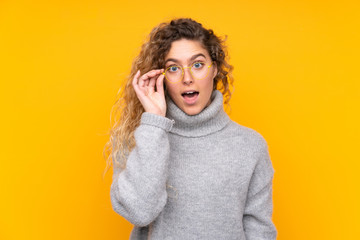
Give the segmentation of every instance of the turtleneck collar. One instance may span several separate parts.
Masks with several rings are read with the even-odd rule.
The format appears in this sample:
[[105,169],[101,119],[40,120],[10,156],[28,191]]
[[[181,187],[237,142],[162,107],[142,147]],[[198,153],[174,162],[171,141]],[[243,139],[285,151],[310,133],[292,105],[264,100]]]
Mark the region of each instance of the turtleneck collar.
[[219,90],[215,89],[211,95],[211,101],[210,105],[206,107],[199,113],[195,115],[190,115],[186,114],[183,110],[178,107],[168,95],[166,98],[167,108],[166,117],[175,121],[175,122],[170,132],[183,136],[192,137],[197,137],[207,135],[220,130],[230,121],[229,117],[226,113],[223,108],[223,95]]

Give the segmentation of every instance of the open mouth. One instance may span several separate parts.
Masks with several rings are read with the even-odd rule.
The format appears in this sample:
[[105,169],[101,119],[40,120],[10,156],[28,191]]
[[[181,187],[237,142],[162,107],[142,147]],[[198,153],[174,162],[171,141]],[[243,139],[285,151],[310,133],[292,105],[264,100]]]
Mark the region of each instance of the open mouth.
[[185,98],[192,98],[198,95],[200,93],[196,91],[191,91],[193,92],[186,92],[181,95]]
[[183,96],[184,100],[187,104],[195,104],[195,103],[197,100],[199,93],[200,92],[194,91],[187,91],[189,92],[185,92],[181,94]]

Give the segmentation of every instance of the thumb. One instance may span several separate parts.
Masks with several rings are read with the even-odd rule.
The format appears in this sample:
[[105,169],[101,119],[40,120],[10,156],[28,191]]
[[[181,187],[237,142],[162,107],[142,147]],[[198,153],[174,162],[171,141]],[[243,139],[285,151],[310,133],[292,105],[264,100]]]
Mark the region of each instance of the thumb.
[[158,93],[162,95],[164,95],[164,90],[163,86],[164,76],[165,78],[164,74],[161,74],[158,78],[156,82],[157,90]]

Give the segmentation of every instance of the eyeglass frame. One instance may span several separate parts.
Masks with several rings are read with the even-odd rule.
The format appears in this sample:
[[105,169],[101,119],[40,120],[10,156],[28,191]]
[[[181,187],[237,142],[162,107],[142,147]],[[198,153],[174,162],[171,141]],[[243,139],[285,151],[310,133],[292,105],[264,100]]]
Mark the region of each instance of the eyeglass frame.
[[174,82],[171,81],[167,79],[166,75],[166,71],[170,68],[174,66],[170,66],[162,73],[165,77],[168,82],[173,83],[177,83],[183,79],[184,77],[185,70],[183,69],[189,68],[191,76],[193,77],[197,80],[201,80],[205,79],[208,75],[210,67],[211,67],[214,62],[213,60],[210,65],[206,68],[209,68],[207,69],[207,73],[205,77],[201,79],[197,79],[193,76],[193,74],[191,70],[191,68],[196,62],[191,66],[189,67],[185,67],[177,66],[181,68],[182,72],[182,74],[178,81]]

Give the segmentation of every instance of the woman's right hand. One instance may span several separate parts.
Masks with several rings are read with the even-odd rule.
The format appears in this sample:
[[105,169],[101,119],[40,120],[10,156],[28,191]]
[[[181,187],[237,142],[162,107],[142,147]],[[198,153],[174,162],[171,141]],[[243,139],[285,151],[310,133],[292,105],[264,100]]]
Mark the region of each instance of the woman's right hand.
[[[166,104],[163,86],[164,75],[162,74],[164,70],[162,69],[155,69],[157,70],[152,70],[146,73],[140,77],[140,69],[134,76],[132,84],[136,93],[138,98],[143,106],[146,112],[157,114],[165,117],[166,113]],[[156,87],[157,91],[155,91],[155,83]]]

